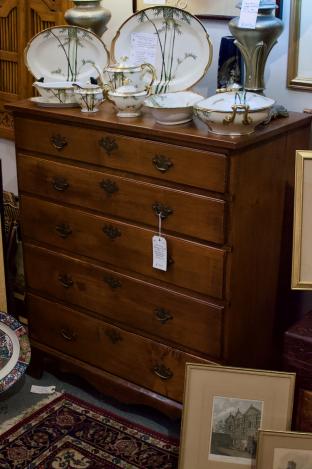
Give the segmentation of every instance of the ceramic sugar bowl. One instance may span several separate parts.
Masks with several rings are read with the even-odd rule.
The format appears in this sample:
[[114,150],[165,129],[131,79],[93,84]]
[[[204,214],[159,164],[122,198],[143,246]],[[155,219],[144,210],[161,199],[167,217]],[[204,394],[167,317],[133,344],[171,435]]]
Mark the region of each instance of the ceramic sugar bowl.
[[101,87],[97,85],[92,84],[84,85],[86,86],[81,86],[77,84],[73,84],[74,88],[74,93],[77,101],[81,108],[81,112],[90,113],[96,113],[99,109],[99,105],[104,101],[103,91]]
[[127,57],[121,57],[120,62],[109,66],[104,71],[104,82],[108,83],[114,93],[122,86],[132,86],[135,91],[133,92],[141,92],[150,90],[156,78],[156,71],[152,64],[145,63],[138,65],[132,64]]
[[144,90],[138,92],[133,85],[120,86],[116,91],[113,91],[108,86],[104,92],[106,99],[113,103],[118,117],[136,117],[141,115],[141,111],[145,100],[148,95],[148,91]]

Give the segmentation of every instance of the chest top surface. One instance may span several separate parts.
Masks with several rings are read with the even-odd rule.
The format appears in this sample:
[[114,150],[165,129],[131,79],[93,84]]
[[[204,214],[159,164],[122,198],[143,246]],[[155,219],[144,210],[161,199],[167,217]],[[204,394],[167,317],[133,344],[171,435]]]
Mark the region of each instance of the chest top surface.
[[290,113],[288,117],[274,120],[267,125],[259,126],[255,132],[249,135],[236,137],[217,135],[208,131],[206,125],[196,119],[189,123],[171,127],[157,124],[148,110],[144,110],[143,116],[136,118],[118,118],[111,104],[106,102],[101,107],[100,111],[94,114],[86,115],[76,108],[40,108],[28,100],[24,100],[6,106],[16,116],[21,116],[33,119],[56,121],[60,123],[103,129],[125,135],[159,141],[164,141],[185,146],[194,146],[198,148],[224,152],[242,149],[252,145],[266,141],[276,136],[300,127],[309,127],[312,117],[301,113]]

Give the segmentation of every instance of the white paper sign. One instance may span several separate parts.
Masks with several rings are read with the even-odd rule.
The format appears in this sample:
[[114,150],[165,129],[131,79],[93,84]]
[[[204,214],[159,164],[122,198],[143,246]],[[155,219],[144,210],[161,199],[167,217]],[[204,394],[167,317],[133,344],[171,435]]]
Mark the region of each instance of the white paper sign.
[[55,392],[56,388],[56,386],[44,386],[32,385],[30,391],[30,392],[38,394],[52,394]]
[[153,236],[152,240],[153,250],[153,268],[158,269],[163,271],[167,271],[167,242],[165,238],[161,236]]
[[166,4],[166,0],[144,0],[144,2],[142,3],[147,4],[161,5],[165,5]]
[[243,0],[241,8],[239,21],[238,26],[242,28],[251,29],[255,29],[256,25],[257,18],[260,0]]
[[143,63],[148,63],[156,66],[157,42],[157,35],[152,33],[132,33],[131,36],[130,59],[130,62],[134,64],[139,65]]

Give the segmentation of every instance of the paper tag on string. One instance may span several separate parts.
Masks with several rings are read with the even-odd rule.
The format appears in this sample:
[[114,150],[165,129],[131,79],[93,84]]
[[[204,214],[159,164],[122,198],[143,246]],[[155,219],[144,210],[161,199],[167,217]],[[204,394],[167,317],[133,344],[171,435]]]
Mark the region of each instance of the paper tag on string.
[[153,236],[152,240],[153,248],[153,268],[158,269],[163,271],[167,271],[167,242],[165,238],[161,236]]
[[239,20],[238,26],[241,28],[251,29],[255,29],[256,25],[258,12],[260,1],[261,0],[243,0],[242,3]]
[[159,223],[158,230],[158,236],[153,236],[152,240],[153,254],[153,268],[158,269],[163,271],[167,271],[167,243],[166,239],[162,235],[161,230],[162,226],[162,222],[161,211],[158,214]]
[[40,394],[54,394],[56,389],[56,386],[44,386],[32,385],[30,391],[31,393]]

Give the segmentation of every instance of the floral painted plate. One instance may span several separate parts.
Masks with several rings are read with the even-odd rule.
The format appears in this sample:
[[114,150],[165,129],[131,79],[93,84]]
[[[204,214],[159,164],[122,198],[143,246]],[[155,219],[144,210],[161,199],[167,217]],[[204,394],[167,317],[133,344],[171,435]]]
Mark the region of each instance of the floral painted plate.
[[203,77],[211,64],[212,56],[212,46],[208,34],[203,25],[196,17],[184,10],[168,6],[158,6],[145,9],[136,13],[123,23],[114,38],[112,44],[112,60],[118,62],[125,56],[129,57],[132,62],[138,64],[144,62],[150,63],[156,67],[157,79],[154,83],[153,90],[154,94],[176,91],[182,91],[191,87]]
[[25,372],[30,360],[30,356],[31,354],[29,341],[27,335],[26,330],[22,324],[10,315],[4,313],[0,313],[0,394],[6,391],[19,380]]
[[28,44],[25,50],[25,63],[32,75],[38,80],[44,78],[44,82],[67,81],[86,81],[92,77],[99,76],[95,66],[102,71],[108,65],[109,59],[109,55],[105,45],[99,37],[92,32],[86,29],[74,26],[65,26],[67,25],[48,28],[35,35]]

